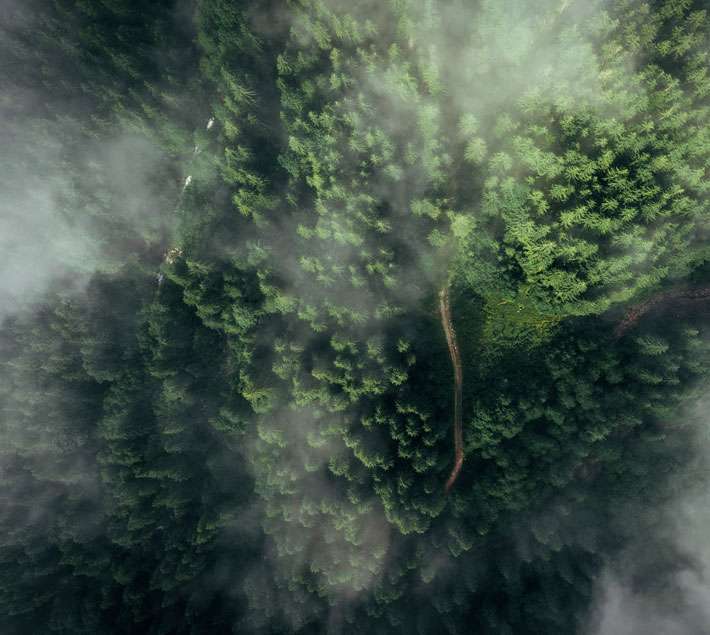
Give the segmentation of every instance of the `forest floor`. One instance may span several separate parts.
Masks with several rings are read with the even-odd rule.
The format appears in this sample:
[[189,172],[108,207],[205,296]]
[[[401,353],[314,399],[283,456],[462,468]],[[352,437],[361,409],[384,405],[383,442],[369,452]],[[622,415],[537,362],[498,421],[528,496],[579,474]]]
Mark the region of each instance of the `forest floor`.
[[448,285],[441,289],[439,295],[440,315],[442,327],[445,333],[454,374],[454,465],[445,486],[445,491],[447,495],[455,482],[462,468],[464,456],[463,449],[462,410],[462,385],[463,381],[461,359],[451,314]]

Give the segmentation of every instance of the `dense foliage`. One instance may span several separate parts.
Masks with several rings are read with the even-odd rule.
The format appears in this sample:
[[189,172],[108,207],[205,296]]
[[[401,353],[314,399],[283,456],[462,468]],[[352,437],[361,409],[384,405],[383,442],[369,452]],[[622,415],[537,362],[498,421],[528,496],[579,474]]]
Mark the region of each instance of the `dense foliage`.
[[[0,628],[3,633],[575,633],[585,629],[603,564],[658,521],[651,513],[620,524],[619,509],[651,509],[672,487],[666,477],[682,466],[701,421],[682,414],[706,386],[710,363],[704,300],[657,306],[618,338],[613,329],[631,307],[671,288],[708,285],[710,210],[710,14],[701,0],[477,0],[305,0],[250,2],[235,0],[50,0],[0,6],[2,227],[23,227],[0,240],[10,286],[2,286],[0,361]],[[443,491],[453,460],[453,373],[436,303],[440,288],[448,287],[463,364],[464,468],[450,494]]]

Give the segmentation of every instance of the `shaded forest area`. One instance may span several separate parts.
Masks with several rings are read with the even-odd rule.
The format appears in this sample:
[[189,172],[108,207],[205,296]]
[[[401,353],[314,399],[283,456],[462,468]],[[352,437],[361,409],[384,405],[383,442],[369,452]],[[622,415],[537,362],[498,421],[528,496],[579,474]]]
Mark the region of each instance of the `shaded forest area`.
[[710,286],[710,11],[703,0],[151,0],[5,0],[0,3],[0,463],[0,632],[5,634],[360,633],[620,634],[709,632],[710,615],[696,599],[709,592],[710,548],[695,532],[709,501],[688,494],[707,487],[708,421],[704,408],[710,361],[707,290]]

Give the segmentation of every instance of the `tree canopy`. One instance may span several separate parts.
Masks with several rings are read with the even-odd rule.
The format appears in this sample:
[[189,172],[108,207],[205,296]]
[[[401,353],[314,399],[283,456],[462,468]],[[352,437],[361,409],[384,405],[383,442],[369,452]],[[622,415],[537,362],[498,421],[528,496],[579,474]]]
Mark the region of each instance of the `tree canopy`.
[[[304,0],[245,2],[238,0],[34,0],[0,7],[1,141],[0,244],[8,274],[0,286],[0,625],[2,633],[587,633],[605,572],[641,534],[658,542],[652,576],[671,579],[682,557],[664,536],[659,508],[682,490],[674,476],[691,464],[707,421],[691,412],[707,385],[710,359],[706,294],[676,294],[672,290],[708,288],[710,211],[710,15],[702,0],[479,0]],[[447,494],[457,431],[461,436],[464,466]],[[439,303],[443,289],[450,304],[449,343]]]

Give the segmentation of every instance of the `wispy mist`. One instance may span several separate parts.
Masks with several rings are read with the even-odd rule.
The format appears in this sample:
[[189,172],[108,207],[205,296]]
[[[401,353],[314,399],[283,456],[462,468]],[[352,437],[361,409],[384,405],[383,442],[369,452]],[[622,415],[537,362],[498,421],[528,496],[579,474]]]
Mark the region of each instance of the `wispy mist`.
[[596,583],[594,604],[584,635],[640,635],[651,632],[672,635],[699,635],[706,632],[710,623],[710,536],[707,531],[710,518],[710,442],[707,414],[707,400],[702,399],[694,407],[677,415],[693,420],[692,445],[685,445],[685,456],[679,457],[676,470],[666,478],[657,474],[656,487],[644,505],[641,501],[613,511],[615,521],[628,543],[609,560]]

